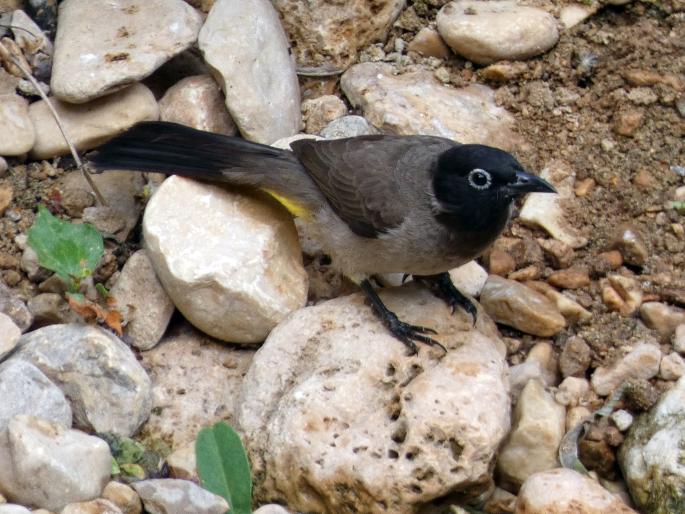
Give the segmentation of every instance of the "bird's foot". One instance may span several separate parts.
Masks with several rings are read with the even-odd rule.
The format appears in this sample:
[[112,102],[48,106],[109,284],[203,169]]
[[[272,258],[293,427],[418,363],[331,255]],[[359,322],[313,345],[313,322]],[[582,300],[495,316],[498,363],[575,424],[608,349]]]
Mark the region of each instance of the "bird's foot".
[[373,288],[368,280],[363,280],[360,285],[362,290],[366,295],[370,302],[374,312],[381,321],[396,338],[409,348],[410,355],[418,354],[418,349],[417,342],[440,348],[443,352],[447,353],[446,349],[443,345],[426,334],[436,334],[436,331],[430,328],[409,324],[400,320],[395,313],[391,311],[385,306],[380,298]]
[[436,275],[420,276],[414,275],[414,278],[426,284],[436,296],[445,301],[451,308],[453,314],[456,310],[460,306],[466,312],[471,315],[474,327],[477,320],[477,309],[472,301],[457,289],[454,285],[448,272],[444,272]]

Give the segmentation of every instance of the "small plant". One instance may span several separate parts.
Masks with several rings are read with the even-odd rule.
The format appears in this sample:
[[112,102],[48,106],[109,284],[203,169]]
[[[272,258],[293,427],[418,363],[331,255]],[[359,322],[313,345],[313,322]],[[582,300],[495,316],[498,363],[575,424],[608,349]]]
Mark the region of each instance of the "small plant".
[[115,308],[114,300],[100,283],[95,287],[105,302],[104,306],[88,299],[80,292],[82,281],[91,276],[101,260],[104,253],[104,244],[102,236],[95,227],[89,224],[76,224],[64,221],[52,215],[45,206],[40,205],[34,223],[28,232],[28,245],[36,252],[41,266],[54,272],[67,283],[68,290],[66,297],[71,309],[88,321],[96,321],[107,325],[121,336],[122,315]]
[[230,426],[223,422],[219,422],[212,426],[203,428],[198,435],[195,446],[197,467],[202,486],[209,491],[222,497],[228,501],[230,514],[250,514],[252,510],[252,482],[248,458],[239,436]]
[[153,478],[163,478],[168,475],[164,456],[170,452],[161,442],[157,442],[154,448],[150,449],[141,443],[127,437],[123,437],[112,433],[99,433],[99,437],[108,443],[112,456],[112,473],[113,477],[128,483]]

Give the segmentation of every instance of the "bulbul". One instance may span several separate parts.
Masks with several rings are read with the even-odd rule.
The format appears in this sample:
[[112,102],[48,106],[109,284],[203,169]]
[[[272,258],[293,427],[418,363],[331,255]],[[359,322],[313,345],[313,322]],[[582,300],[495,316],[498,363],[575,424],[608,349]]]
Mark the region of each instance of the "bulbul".
[[361,287],[376,314],[394,336],[416,354],[418,342],[445,348],[430,336],[435,330],[405,323],[386,307],[368,279],[379,273],[398,272],[410,275],[427,285],[454,309],[459,306],[472,315],[475,323],[476,308],[453,284],[448,271],[477,257],[494,242],[510,219],[515,199],[529,192],[556,192],[548,182],[526,172],[512,155],[499,149],[477,144],[461,144],[441,137],[421,136],[373,135],[323,141],[304,139],[293,142],[289,151],[167,122],[142,122],[106,143],[88,158],[94,170],[121,169],[176,174],[201,180],[251,186],[268,192],[309,225],[308,229],[330,256],[333,264],[345,275]]

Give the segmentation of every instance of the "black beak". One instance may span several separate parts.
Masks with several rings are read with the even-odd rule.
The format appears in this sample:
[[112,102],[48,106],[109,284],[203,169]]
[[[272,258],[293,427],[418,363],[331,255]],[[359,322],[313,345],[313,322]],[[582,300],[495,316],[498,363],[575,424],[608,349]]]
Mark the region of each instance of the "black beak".
[[516,173],[516,182],[508,186],[511,196],[517,196],[533,192],[544,193],[557,193],[556,189],[553,186],[543,179],[534,175],[520,171]]

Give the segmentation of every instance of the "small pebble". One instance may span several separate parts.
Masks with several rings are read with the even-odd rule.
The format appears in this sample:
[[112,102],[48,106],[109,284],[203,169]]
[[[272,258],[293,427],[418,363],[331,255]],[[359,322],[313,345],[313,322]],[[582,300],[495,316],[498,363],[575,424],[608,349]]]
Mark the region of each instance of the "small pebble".
[[674,352],[662,358],[659,373],[660,378],[671,381],[675,381],[685,374],[685,359],[675,352]]
[[673,345],[674,350],[681,354],[685,353],[685,324],[680,324],[676,327],[674,340]]
[[633,421],[633,415],[629,412],[625,410],[621,409],[611,414],[610,418],[621,432],[625,432],[632,425]]
[[591,193],[594,188],[595,188],[596,184],[595,180],[591,178],[585,178],[587,179],[580,180],[576,182],[574,190],[575,195],[579,197],[584,197]]
[[575,336],[568,339],[561,353],[559,361],[559,365],[562,376],[567,377],[573,376],[582,378],[589,367],[591,361],[592,353],[591,348],[581,337]]
[[644,119],[644,111],[632,108],[619,111],[614,117],[614,127],[613,125],[614,132],[620,135],[628,137],[632,137],[641,126]]
[[640,308],[640,316],[646,326],[656,331],[659,335],[662,342],[668,343],[679,325],[685,324],[685,310],[662,303],[658,302],[646,302]]
[[603,301],[608,308],[613,311],[617,311],[623,316],[629,316],[636,312],[642,302],[642,292],[637,281],[634,279],[620,275],[610,275],[607,280],[602,280],[602,297]]
[[585,287],[590,284],[590,278],[587,270],[579,267],[575,267],[555,272],[549,276],[548,281],[551,285],[564,289],[577,289]]

